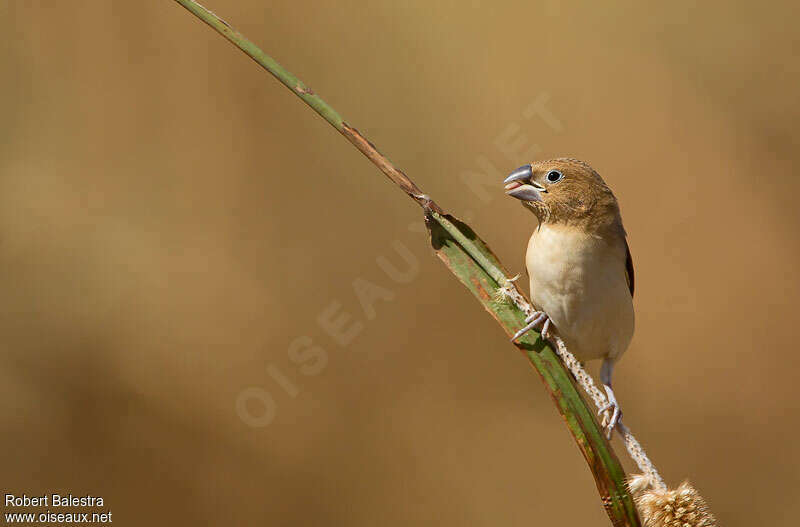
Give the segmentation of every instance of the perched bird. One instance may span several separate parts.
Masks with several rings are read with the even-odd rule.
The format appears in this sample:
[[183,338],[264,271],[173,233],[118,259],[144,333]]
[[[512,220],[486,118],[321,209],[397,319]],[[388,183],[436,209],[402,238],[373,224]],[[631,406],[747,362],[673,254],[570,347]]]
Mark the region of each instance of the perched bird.
[[612,389],[612,376],[615,363],[628,348],[634,332],[634,311],[633,307],[634,275],[632,261],[617,200],[598,173],[587,164],[576,159],[561,158],[523,165],[504,180],[506,194],[517,199],[537,217],[538,223],[527,246],[526,267],[529,275],[531,300],[537,311],[525,320],[527,324],[511,340],[515,340],[541,323],[543,339],[554,329],[572,353],[581,361],[602,359],[601,378],[610,403],[600,412],[608,412],[607,429],[609,435],[622,416]]

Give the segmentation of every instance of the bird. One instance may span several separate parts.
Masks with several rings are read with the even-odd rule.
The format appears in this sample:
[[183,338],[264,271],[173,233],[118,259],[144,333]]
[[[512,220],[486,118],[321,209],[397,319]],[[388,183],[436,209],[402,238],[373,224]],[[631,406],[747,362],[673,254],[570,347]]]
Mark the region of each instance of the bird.
[[546,339],[553,333],[561,338],[569,351],[582,362],[601,358],[600,377],[609,403],[600,409],[608,438],[623,416],[612,387],[613,367],[629,346],[634,333],[635,319],[633,303],[634,285],[633,263],[617,199],[603,179],[588,163],[573,158],[557,158],[526,164],[513,171],[504,181],[505,194],[521,201],[522,205],[536,216],[537,223],[528,243],[525,260],[529,280],[531,301],[536,311],[526,318],[526,325],[512,337],[512,342],[541,324],[541,336]]

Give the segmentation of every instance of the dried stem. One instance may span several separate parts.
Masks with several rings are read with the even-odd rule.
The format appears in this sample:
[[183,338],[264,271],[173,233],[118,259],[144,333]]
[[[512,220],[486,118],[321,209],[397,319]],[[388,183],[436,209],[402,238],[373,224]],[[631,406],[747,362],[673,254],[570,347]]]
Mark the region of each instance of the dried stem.
[[[498,295],[526,301],[514,282],[508,279],[506,271],[485,243],[466,225],[446,213],[355,128],[346,123],[337,112],[296,77],[215,14],[192,0],[175,0],[222,35],[270,73],[342,134],[395,184],[423,208],[434,248],[450,269],[473,293],[510,336],[524,324],[525,310],[516,302],[498,302]],[[532,331],[515,344],[526,356],[539,374],[592,471],[603,504],[614,526],[638,527],[640,523],[634,504],[626,485],[624,470],[594,416],[594,411],[581,395],[572,376],[551,346]]]

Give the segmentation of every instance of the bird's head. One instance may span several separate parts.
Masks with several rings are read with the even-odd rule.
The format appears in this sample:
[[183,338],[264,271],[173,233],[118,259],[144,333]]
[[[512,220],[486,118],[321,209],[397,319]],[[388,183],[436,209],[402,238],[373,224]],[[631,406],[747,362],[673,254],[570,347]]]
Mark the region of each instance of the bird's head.
[[580,226],[587,228],[609,226],[615,222],[622,226],[617,202],[611,191],[597,172],[584,162],[573,159],[559,158],[524,165],[511,173],[504,181],[506,194],[522,201],[522,204],[536,215],[540,224],[562,224]]

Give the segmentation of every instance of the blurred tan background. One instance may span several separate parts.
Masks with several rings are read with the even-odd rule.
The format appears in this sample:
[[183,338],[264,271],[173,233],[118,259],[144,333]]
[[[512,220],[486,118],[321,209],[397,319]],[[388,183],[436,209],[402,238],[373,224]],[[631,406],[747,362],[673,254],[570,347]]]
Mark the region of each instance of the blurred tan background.
[[[0,139],[0,405],[3,492],[99,494],[121,525],[608,525],[589,472],[539,380],[491,319],[433,256],[420,230],[420,211],[339,135],[260,68],[176,4],[169,2],[41,2],[14,0],[0,6],[2,89]],[[637,272],[635,341],[617,370],[616,386],[626,418],[670,483],[691,478],[725,526],[790,525],[800,512],[798,365],[796,344],[800,218],[797,207],[799,41],[790,3],[618,3],[613,6],[559,2],[333,3],[234,1],[207,4],[294,72],[371,139],[445,208],[470,221],[514,272],[520,272],[533,217],[502,192],[501,178],[531,157],[575,156],[593,163],[620,198]],[[320,313],[336,307],[349,315],[350,341],[342,345],[316,321]],[[385,288],[372,313],[365,312],[353,290],[357,279]],[[381,256],[405,273],[403,284],[387,276]],[[291,360],[310,348],[321,347],[301,365]]]

